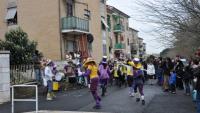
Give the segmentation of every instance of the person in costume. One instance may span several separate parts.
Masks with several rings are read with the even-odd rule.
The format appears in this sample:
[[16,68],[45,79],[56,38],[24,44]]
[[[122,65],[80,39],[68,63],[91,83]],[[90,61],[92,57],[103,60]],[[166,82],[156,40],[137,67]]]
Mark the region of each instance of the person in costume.
[[54,97],[55,99],[55,96],[53,92],[53,79],[55,75],[54,76],[52,69],[53,71],[53,65],[54,65],[52,61],[50,60],[47,61],[47,66],[45,68],[44,73],[45,77],[44,75],[46,82],[47,80],[47,87],[48,91],[47,95],[46,100],[53,100]]
[[109,78],[110,71],[109,68],[108,64],[106,59],[103,59],[99,66],[99,74],[100,80],[102,91],[102,92],[101,96],[105,96],[105,94],[107,90],[107,86]]
[[[136,102],[139,102],[141,98],[142,102],[142,105],[145,105],[144,94],[143,90],[144,80],[144,74],[142,70],[142,64],[141,64],[139,59],[138,58],[134,58],[134,67],[133,65],[134,69],[133,72],[133,76],[134,80],[133,78],[134,86],[134,92],[136,96]],[[140,95],[136,92],[139,90]]]
[[126,64],[127,68],[127,81],[129,89],[129,96],[133,97],[134,96],[133,87],[133,67],[131,67],[135,64],[130,60],[127,60],[127,66]]
[[98,94],[97,91],[98,86],[99,82],[98,72],[98,68],[96,62],[91,58],[87,58],[87,59],[83,64],[83,65],[86,69],[86,72],[82,75],[89,77],[90,81],[90,85],[89,87],[94,99],[96,103],[96,105],[92,108],[96,109],[100,109],[101,107],[100,103],[101,99]]
[[116,60],[114,63],[114,75],[115,83],[118,87],[119,83],[119,81],[118,68],[119,66]]

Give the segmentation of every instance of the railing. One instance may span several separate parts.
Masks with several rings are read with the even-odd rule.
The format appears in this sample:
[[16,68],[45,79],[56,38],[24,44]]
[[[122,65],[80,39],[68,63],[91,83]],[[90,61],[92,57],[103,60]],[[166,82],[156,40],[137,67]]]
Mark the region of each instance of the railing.
[[34,71],[33,65],[11,65],[10,68],[10,73],[11,83],[12,85],[17,84],[21,84],[33,81],[35,80],[35,77],[32,75],[34,75],[33,71]]
[[113,32],[123,32],[124,30],[124,26],[120,24],[117,24],[115,25],[113,30],[115,31]]
[[62,18],[62,30],[79,30],[89,32],[89,21],[87,20],[72,16],[70,17],[66,17]]
[[[14,102],[25,102],[30,101],[31,102],[35,102],[35,108],[36,112],[34,113],[38,113],[38,89],[37,85],[28,85],[23,84],[19,85],[14,85],[10,88],[12,88],[12,101],[11,99],[12,103],[12,113],[15,113],[14,109],[15,110]],[[32,99],[15,99],[14,90],[15,87],[23,88],[24,87],[34,87],[35,89],[35,98],[34,99],[30,98]]]
[[115,49],[125,49],[125,44],[121,43],[116,43],[115,45]]

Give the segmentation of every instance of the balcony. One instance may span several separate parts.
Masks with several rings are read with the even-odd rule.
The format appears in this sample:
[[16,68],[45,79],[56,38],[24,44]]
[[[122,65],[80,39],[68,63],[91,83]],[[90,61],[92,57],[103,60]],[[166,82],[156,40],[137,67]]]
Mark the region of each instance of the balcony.
[[116,45],[115,43],[115,49],[125,49],[125,44],[121,43],[117,43]]
[[120,32],[124,32],[124,26],[121,25],[121,24],[117,24],[115,25],[113,30],[115,31],[113,32],[119,33]]
[[62,32],[65,33],[73,32],[84,33],[88,33],[89,31],[89,21],[87,20],[72,16],[70,17],[63,17],[62,20]]

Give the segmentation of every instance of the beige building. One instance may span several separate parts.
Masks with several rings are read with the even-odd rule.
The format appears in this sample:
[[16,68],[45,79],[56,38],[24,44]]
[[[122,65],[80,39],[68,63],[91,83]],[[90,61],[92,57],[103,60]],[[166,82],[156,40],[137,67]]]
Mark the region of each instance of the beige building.
[[144,58],[146,55],[146,43],[143,42],[143,38],[138,37],[140,38],[138,38],[139,44],[138,42],[139,46],[139,56],[140,58]]
[[108,38],[109,40],[109,51],[110,57],[118,58],[128,56],[129,58],[131,54],[130,47],[129,23],[128,18],[129,20],[129,16],[121,11],[112,6],[107,5],[107,21],[109,28]]
[[[38,50],[42,52],[44,56],[50,58],[54,60],[60,60],[65,58],[65,54],[75,52],[80,52],[83,57],[93,56],[96,60],[100,60],[102,55],[102,43],[101,20],[100,7],[101,1],[99,0],[0,0],[0,38],[3,39],[5,32],[12,28],[20,27],[26,32],[27,32],[30,40],[38,41]],[[93,43],[89,43],[93,39]]]
[[130,40],[130,44],[131,48],[130,46],[131,50],[131,55],[132,59],[134,57],[139,57],[139,50],[138,37],[138,32],[140,32],[132,28],[129,28],[130,38],[131,36]]

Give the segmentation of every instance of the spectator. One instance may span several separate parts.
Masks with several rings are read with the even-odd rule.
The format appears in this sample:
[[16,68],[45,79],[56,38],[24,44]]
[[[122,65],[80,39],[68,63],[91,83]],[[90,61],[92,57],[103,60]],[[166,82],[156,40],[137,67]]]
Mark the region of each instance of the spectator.
[[173,72],[170,72],[170,76],[169,80],[170,90],[172,94],[176,94],[176,75],[175,71],[171,71]]
[[34,69],[35,77],[37,84],[40,84],[41,82],[41,61],[40,63],[41,58],[39,54],[39,51],[37,50],[35,50],[35,53],[33,57],[33,61]]
[[149,78],[150,85],[153,85],[153,81],[155,74],[155,68],[152,62],[151,62],[147,64],[147,74]]

